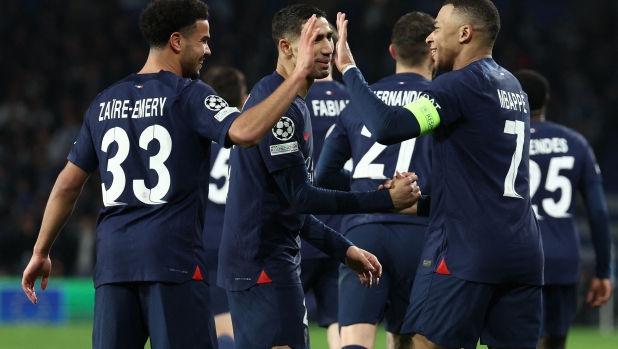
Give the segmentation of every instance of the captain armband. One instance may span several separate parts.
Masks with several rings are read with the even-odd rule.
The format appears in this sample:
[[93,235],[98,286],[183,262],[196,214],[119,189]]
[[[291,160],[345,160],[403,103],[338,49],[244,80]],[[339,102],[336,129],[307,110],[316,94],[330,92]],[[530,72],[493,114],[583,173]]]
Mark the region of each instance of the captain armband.
[[413,113],[418,122],[420,126],[421,131],[420,136],[422,136],[430,133],[436,128],[440,125],[440,117],[438,112],[435,106],[429,99],[425,97],[421,97],[415,101],[404,106],[404,108],[408,110]]

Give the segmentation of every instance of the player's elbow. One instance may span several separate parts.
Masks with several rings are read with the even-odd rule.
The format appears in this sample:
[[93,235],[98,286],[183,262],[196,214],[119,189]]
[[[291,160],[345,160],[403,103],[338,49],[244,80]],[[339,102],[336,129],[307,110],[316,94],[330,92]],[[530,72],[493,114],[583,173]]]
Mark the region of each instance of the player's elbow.
[[373,135],[377,142],[384,145],[392,145],[401,142],[401,141],[396,138],[395,139],[390,131],[389,133],[389,129],[378,129]]
[[228,132],[228,137],[232,144],[239,146],[243,148],[248,148],[256,146],[261,141],[262,135],[258,132],[251,130],[240,130],[232,125]]

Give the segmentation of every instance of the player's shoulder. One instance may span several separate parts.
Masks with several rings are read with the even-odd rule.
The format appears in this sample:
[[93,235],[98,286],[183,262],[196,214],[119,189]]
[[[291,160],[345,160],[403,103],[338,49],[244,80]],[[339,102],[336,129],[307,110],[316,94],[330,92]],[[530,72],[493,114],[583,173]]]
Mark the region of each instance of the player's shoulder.
[[266,76],[256,83],[252,89],[250,93],[251,97],[255,99],[256,98],[261,100],[264,99],[274,92],[285,80],[281,75],[276,72],[272,74]]
[[429,85],[431,81],[424,77],[418,74],[414,73],[399,73],[387,76],[379,80],[370,86],[374,90],[384,89],[411,90],[418,90],[422,91]]
[[586,138],[580,133],[573,129],[566,126],[549,121],[543,123],[553,132],[571,140],[579,143],[582,145],[588,146],[588,142]]

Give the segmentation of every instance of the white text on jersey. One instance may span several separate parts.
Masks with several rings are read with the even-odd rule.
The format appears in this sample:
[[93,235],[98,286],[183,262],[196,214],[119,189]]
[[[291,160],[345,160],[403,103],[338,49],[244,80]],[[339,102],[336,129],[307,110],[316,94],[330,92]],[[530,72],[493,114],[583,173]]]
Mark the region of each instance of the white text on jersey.
[[525,97],[523,94],[508,92],[497,88],[497,91],[500,102],[501,107],[505,109],[523,111],[524,113],[528,113],[526,106]]
[[314,116],[319,117],[326,116],[330,117],[334,117],[339,116],[341,112],[346,106],[349,102],[349,100],[312,100],[313,114]]
[[390,106],[403,106],[415,101],[423,94],[421,92],[413,91],[375,91],[376,96],[382,100],[386,104]]
[[158,116],[163,116],[164,107],[167,97],[162,98],[149,98],[137,100],[134,105],[132,100],[114,100],[106,102],[101,102],[100,105],[99,121],[121,118],[140,118]]
[[559,153],[567,153],[569,148],[568,147],[568,143],[566,139],[554,137],[555,138],[530,139],[530,155],[544,154]]

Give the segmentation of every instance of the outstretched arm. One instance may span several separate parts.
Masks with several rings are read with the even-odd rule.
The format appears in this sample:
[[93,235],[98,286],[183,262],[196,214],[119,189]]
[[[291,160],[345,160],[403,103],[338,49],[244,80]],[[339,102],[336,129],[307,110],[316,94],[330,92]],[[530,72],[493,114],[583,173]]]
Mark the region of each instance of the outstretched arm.
[[37,298],[34,289],[35,280],[42,275],[41,289],[45,290],[47,286],[49,277],[51,270],[51,262],[49,255],[52,245],[71,214],[81,191],[90,174],[80,168],[69,161],[58,177],[50,195],[44,214],[42,223],[38,237],[33,251],[33,255],[23,274],[22,287],[24,291],[33,304],[37,304]]
[[584,185],[582,192],[588,213],[588,219],[590,226],[591,235],[596,255],[596,274],[591,283],[590,289],[587,298],[587,302],[590,306],[595,307],[601,306],[607,302],[611,295],[611,284],[609,278],[610,274],[611,252],[611,240],[609,232],[609,224],[608,211],[601,181]]
[[334,147],[330,146],[328,142],[326,142],[322,149],[319,160],[316,165],[315,172],[315,179],[318,185],[325,188],[349,192],[351,189],[350,184],[352,177],[350,172],[344,169],[345,163],[348,161],[349,157],[346,153]]
[[235,119],[228,131],[228,137],[232,144],[238,145],[242,147],[251,147],[257,145],[266,133],[270,131],[283,115],[292,102],[311,71],[314,63],[314,43],[316,38],[319,33],[319,29],[315,29],[316,17],[314,14],[308,21],[302,31],[299,43],[298,52],[298,57],[295,69],[289,77],[267,98],[257,105],[245,111]]
[[305,219],[305,223],[301,229],[300,234],[301,238],[331,257],[344,263],[358,274],[362,284],[370,288],[374,281],[377,285],[382,272],[382,267],[375,256],[368,252],[357,248],[348,240],[340,234],[327,226],[312,215],[308,215]]
[[420,196],[420,190],[416,184],[416,176],[407,177],[400,179],[396,179],[397,183],[392,190],[384,191],[354,192],[342,192],[314,187],[311,183],[305,165],[298,165],[273,172],[273,177],[288,200],[298,213],[317,214],[345,214],[360,213],[383,212],[389,210],[402,211],[412,206]]
[[440,125],[440,118],[437,109],[429,99],[421,98],[403,107],[389,107],[372,92],[360,71],[356,66],[347,42],[347,26],[348,22],[345,18],[345,14],[337,13],[337,25],[339,37],[337,44],[337,54],[336,62],[337,68],[343,73],[343,78],[350,93],[351,105],[355,105],[363,122],[378,142],[387,145],[394,144],[429,133]]

